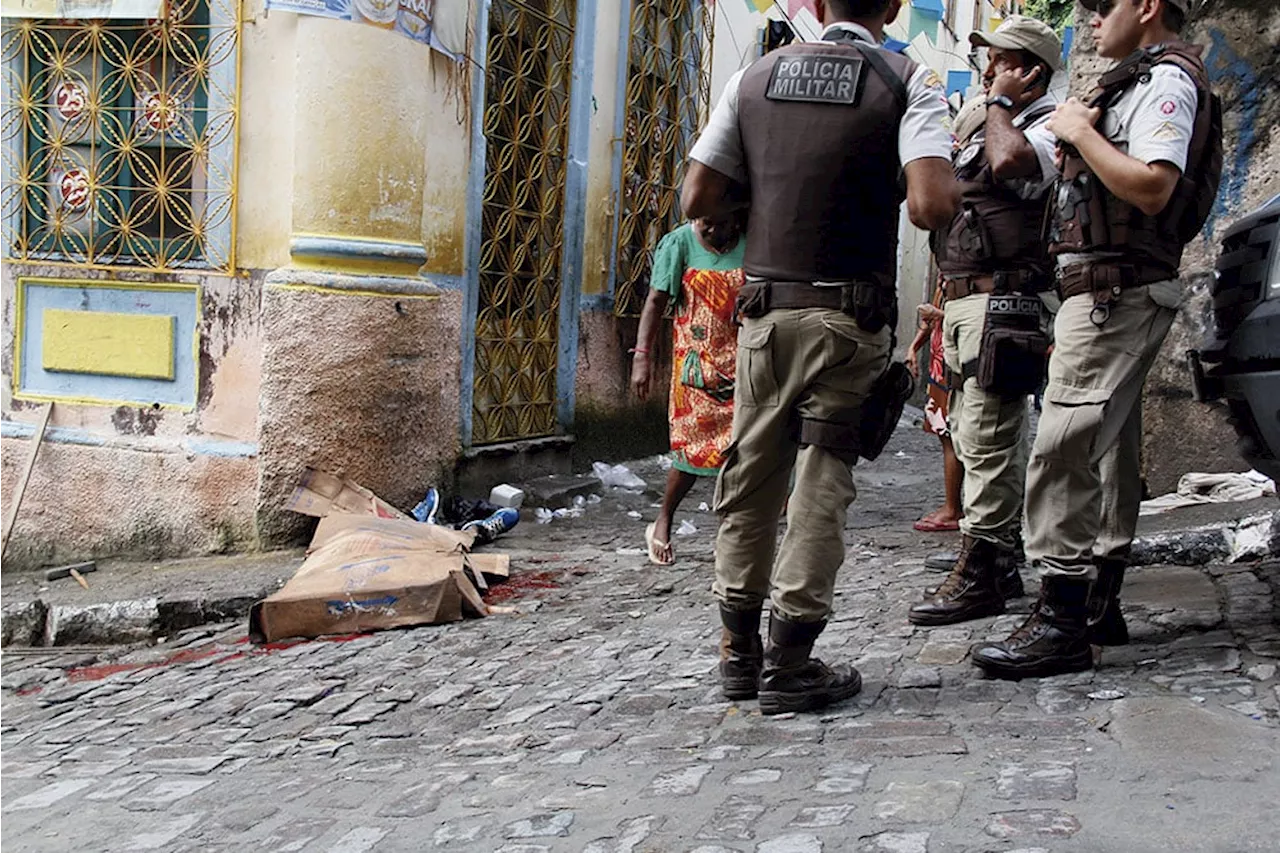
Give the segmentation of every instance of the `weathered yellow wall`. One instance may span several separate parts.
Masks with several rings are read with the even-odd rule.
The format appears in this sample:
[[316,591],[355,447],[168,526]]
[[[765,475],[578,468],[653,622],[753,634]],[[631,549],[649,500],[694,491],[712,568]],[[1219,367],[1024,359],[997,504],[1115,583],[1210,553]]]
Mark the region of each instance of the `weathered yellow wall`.
[[236,258],[239,269],[273,269],[289,263],[288,247],[292,212],[292,190],[286,178],[294,172],[294,96],[297,62],[295,46],[298,16],[278,12],[268,16],[260,2],[244,0],[241,48],[241,93]]
[[621,149],[614,136],[617,112],[622,107],[617,102],[618,65],[627,61],[627,56],[619,56],[619,36],[621,24],[621,4],[603,3],[597,9],[594,61],[593,101],[587,182],[587,192],[582,293],[587,295],[604,294],[608,285],[616,200],[613,196],[614,159]]
[[424,272],[455,276],[464,275],[467,189],[470,168],[471,86],[471,65],[457,64],[433,51],[426,78],[422,82],[428,93],[425,117],[429,130],[425,151],[425,182],[423,199],[422,238],[427,254]]

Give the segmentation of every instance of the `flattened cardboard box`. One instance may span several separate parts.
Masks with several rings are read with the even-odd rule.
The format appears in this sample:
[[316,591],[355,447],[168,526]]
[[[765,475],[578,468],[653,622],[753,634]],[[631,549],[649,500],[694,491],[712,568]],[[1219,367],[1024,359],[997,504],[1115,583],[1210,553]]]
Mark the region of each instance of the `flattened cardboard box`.
[[[332,514],[323,516],[304,563],[280,591],[254,605],[250,615],[249,637],[255,642],[268,642],[289,637],[308,637],[457,621],[465,615],[485,616],[488,610],[463,569],[480,557],[466,552],[474,540],[473,531],[458,531],[417,522],[360,515]],[[487,555],[474,568],[500,578],[508,569],[505,555]]]
[[332,474],[309,468],[308,467],[285,508],[312,517],[323,517],[331,513],[366,514],[378,517],[411,520],[409,516],[384,501],[371,491],[348,479],[344,479]]

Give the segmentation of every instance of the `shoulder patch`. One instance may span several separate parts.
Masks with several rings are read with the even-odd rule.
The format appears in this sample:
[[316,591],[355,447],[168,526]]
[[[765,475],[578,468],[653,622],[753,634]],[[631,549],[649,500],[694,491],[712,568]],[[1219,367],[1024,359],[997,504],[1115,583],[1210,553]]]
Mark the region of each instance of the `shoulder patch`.
[[938,74],[933,69],[928,69],[923,79],[923,85],[927,88],[942,88],[942,81]]
[[798,101],[856,106],[860,93],[863,59],[855,53],[848,56],[839,56],[816,54],[789,56],[779,59],[772,70],[765,97],[772,100]]
[[1172,122],[1164,121],[1152,132],[1151,138],[1158,141],[1170,141],[1177,140],[1180,136],[1179,130]]

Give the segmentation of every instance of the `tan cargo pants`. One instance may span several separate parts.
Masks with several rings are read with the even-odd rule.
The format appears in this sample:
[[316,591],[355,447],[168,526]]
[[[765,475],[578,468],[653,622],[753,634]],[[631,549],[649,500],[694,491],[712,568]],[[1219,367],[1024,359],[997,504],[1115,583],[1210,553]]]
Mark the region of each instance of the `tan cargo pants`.
[[[722,516],[716,544],[715,596],[734,609],[758,608],[770,596],[774,607],[792,621],[816,621],[826,618],[831,610],[836,575],[845,555],[843,536],[848,507],[855,497],[851,463],[818,446],[798,447],[799,419],[851,420],[889,360],[890,329],[868,335],[850,317],[835,309],[773,310],[761,318],[745,319],[739,334],[732,443],[725,454],[716,489],[715,510]],[[793,467],[796,473],[787,514],[787,531],[775,564],[778,521]]]
[[1144,381],[1174,320],[1181,290],[1177,280],[1123,290],[1107,321],[1099,328],[1089,319],[1094,300],[1086,293],[1065,300],[1054,322],[1055,341],[1039,427],[1028,468],[1026,508],[1028,558],[1042,562],[1042,574],[1094,575],[1093,557],[1123,556],[1134,537],[1141,494],[1140,454],[1142,433],[1141,408]]
[[[1023,503],[1027,461],[1025,434],[1027,419],[1027,399],[1023,397],[1009,399],[984,391],[972,376],[951,392],[948,417],[954,448],[964,468],[963,493],[964,518],[959,523],[964,534],[1009,548],[1014,547]],[[949,368],[959,376],[963,364],[978,358],[989,297],[983,293],[946,302],[943,330],[944,355]]]

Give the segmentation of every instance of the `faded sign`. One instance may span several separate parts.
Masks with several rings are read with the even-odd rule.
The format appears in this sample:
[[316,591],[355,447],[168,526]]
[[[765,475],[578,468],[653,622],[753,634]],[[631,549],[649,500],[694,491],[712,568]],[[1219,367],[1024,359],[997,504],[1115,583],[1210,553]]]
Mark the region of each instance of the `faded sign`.
[[356,22],[394,32],[456,58],[462,58],[465,48],[468,3],[464,0],[266,0],[268,9]]
[[4,17],[74,19],[98,19],[107,18],[152,19],[159,18],[163,0],[0,0],[0,14]]

